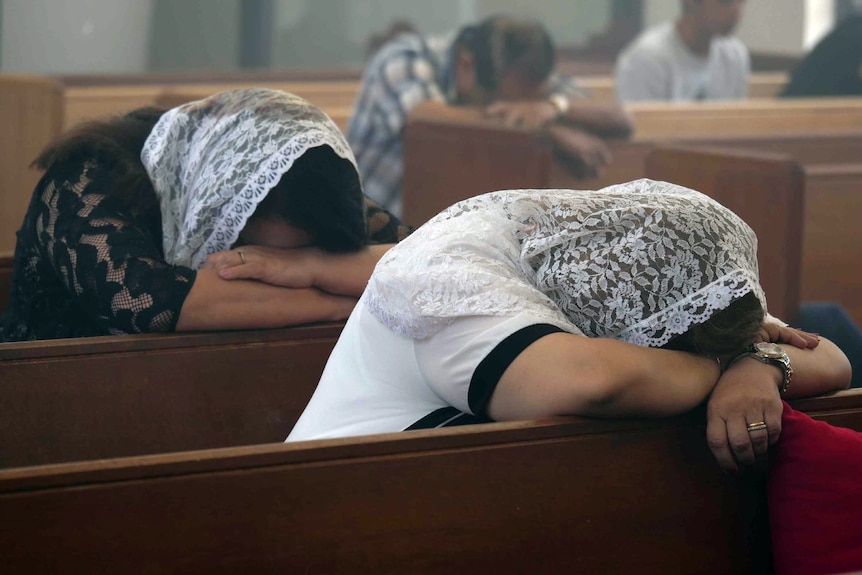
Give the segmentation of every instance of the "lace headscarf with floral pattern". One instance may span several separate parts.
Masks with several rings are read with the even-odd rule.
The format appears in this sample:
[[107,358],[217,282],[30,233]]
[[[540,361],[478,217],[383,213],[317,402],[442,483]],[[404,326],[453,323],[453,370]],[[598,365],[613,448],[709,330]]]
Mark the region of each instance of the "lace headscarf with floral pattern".
[[320,110],[301,98],[281,91],[262,89],[247,89],[225,92],[169,110],[161,117],[144,145],[142,160],[160,201],[165,259],[172,264],[200,269],[209,254],[231,248],[259,204],[300,156],[312,148],[325,145],[356,166],[354,157],[344,137],[332,120]]
[[460,202],[442,212],[385,255],[373,274],[366,295],[367,306],[376,317],[395,332],[416,339],[428,338],[458,317],[474,315],[514,315],[531,312],[538,322],[552,323],[572,333],[617,339],[644,346],[658,347],[729,306],[732,301],[752,291],[766,309],[766,300],[758,278],[756,234],[733,212],[699,192],[664,182],[641,180],[594,191],[556,190],[518,190],[495,192]]

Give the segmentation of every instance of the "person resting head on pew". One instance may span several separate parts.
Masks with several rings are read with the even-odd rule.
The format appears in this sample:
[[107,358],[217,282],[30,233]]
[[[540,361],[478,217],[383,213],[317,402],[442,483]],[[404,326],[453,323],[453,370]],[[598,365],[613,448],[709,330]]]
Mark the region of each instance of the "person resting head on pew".
[[839,24],[812,49],[794,69],[782,94],[781,98],[810,97],[841,97],[862,96],[862,13],[847,18]]
[[[116,118],[87,124],[65,135],[43,151],[34,164],[45,171],[34,192],[16,246],[10,304],[0,319],[0,342],[130,333],[279,327],[309,322],[347,318],[381,254],[408,232],[398,220],[364,198],[352,153],[338,128],[323,112],[296,96],[279,91],[254,89],[226,92],[166,111],[147,107]],[[288,275],[291,288],[278,287]]]
[[742,15],[745,0],[681,0],[682,15],[674,22],[666,22],[645,31],[623,50],[617,59],[615,78],[617,97],[621,102],[718,100],[741,99],[747,97],[750,72],[750,56],[744,44],[732,35]]
[[641,180],[594,191],[552,190],[513,190],[487,194],[457,203],[425,224],[381,259],[331,355],[319,385],[287,441],[293,441],[563,415],[598,417],[654,417],[681,414],[708,400],[708,440],[720,463],[727,469],[764,460],[767,448],[780,434],[782,399],[846,388],[850,378],[849,362],[831,341],[790,328],[766,313],[766,300],[759,282],[755,234],[736,214],[701,193],[664,182]]
[[507,124],[533,128],[552,125],[551,136],[564,141],[559,148],[579,163],[584,175],[591,175],[601,170],[611,159],[602,137],[627,137],[632,131],[631,119],[620,106],[589,101],[572,81],[555,73],[555,48],[550,35],[540,23],[504,16],[495,16],[465,27],[446,37],[425,37],[405,29],[376,50],[366,67],[348,131],[348,140],[354,150],[367,195],[395,214],[400,216],[403,172],[403,134],[409,113],[420,105],[450,105],[485,106],[489,116]]

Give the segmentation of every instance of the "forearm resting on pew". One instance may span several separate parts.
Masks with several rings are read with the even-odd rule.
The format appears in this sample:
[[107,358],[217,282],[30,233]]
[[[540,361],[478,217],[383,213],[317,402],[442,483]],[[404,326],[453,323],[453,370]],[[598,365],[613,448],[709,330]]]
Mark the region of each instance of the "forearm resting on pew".
[[333,295],[314,288],[296,289],[278,287],[255,281],[242,280],[228,281],[221,279],[215,269],[202,269],[197,272],[196,279],[183,305],[176,327],[177,331],[232,329],[275,328],[321,321],[335,321],[345,319],[351,312],[355,304],[355,298]]
[[607,138],[625,138],[630,137],[634,130],[634,124],[631,116],[622,106],[587,100],[573,100],[561,122],[582,128],[592,134]]
[[290,288],[316,288],[332,294],[357,297],[361,295],[378,261],[394,244],[369,245],[357,252],[343,253],[330,253],[314,247],[308,248],[283,249],[261,246],[246,246],[242,248],[243,258],[238,258],[235,250],[216,253],[208,257],[204,268],[216,270],[223,280],[251,279],[275,286]]
[[813,349],[801,349],[787,344],[781,345],[790,357],[793,373],[791,383],[783,398],[788,399],[811,396],[849,388],[852,370],[848,359],[842,351],[833,343],[822,336],[818,345]]
[[560,415],[575,415],[601,417],[664,416],[679,414],[694,408],[708,397],[720,376],[718,363],[714,359],[690,353],[642,347],[610,339],[592,338],[558,333],[541,338],[521,353],[503,374],[489,403],[488,413],[494,420],[509,420],[539,418]]

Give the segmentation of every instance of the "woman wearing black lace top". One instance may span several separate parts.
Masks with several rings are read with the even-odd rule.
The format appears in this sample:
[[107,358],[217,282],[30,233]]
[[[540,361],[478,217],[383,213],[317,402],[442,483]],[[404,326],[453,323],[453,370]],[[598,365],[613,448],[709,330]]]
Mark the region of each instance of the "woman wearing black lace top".
[[352,154],[338,129],[322,112],[295,96],[270,90],[244,90],[224,93],[171,110],[142,109],[116,119],[85,125],[47,148],[34,163],[45,172],[35,190],[17,241],[9,307],[0,318],[0,342],[145,332],[272,327],[346,318],[380,256],[409,231],[398,221],[363,197]]

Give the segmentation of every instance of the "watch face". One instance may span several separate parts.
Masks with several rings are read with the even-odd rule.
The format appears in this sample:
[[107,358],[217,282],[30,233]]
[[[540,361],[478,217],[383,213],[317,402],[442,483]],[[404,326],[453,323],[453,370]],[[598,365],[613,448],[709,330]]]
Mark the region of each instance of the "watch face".
[[773,358],[782,358],[785,356],[785,352],[781,347],[774,343],[766,342],[761,342],[754,345],[758,353],[766,357]]

